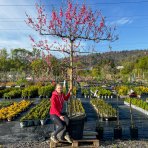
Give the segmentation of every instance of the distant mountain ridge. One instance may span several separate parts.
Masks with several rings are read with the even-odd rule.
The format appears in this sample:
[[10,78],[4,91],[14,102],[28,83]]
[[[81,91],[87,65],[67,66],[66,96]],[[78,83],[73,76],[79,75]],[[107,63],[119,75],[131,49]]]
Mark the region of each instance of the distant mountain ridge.
[[95,65],[98,63],[101,63],[103,61],[114,61],[115,65],[122,65],[122,62],[128,61],[131,62],[133,61],[134,62],[139,58],[146,56],[148,56],[148,49],[144,49],[146,50],[139,50],[123,51],[114,51],[102,53],[95,53],[87,55],[79,56],[79,60],[84,64],[86,65],[86,64],[94,66]]

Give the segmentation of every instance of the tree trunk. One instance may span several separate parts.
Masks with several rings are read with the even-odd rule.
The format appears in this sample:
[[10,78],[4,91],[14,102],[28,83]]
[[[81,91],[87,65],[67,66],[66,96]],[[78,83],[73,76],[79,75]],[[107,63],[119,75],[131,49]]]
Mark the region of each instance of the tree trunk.
[[[72,89],[73,91],[73,41],[70,41],[71,46],[70,53],[70,74],[69,72],[70,76],[70,86]],[[71,93],[70,101],[70,105],[69,112],[70,116],[72,116],[72,112],[73,108],[72,103],[72,91]]]

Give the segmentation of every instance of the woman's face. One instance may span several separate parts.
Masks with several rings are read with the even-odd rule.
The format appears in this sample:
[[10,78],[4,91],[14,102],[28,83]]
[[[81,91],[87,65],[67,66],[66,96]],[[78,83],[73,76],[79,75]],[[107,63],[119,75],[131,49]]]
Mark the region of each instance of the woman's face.
[[61,88],[63,87],[59,85],[56,87],[56,91],[59,93],[62,93],[63,88]]

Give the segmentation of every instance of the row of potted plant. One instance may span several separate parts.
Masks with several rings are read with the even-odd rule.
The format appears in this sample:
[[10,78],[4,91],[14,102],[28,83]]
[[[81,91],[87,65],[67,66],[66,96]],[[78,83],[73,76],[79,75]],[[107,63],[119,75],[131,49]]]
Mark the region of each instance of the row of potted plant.
[[38,89],[38,95],[41,97],[45,98],[46,96],[46,98],[50,98],[51,95],[53,90],[54,90],[54,86],[52,85],[49,85],[45,86],[40,87],[39,91]]
[[2,98],[4,94],[16,89],[17,88],[8,88],[0,90],[0,98]]
[[88,88],[82,88],[81,92],[82,94],[82,95],[86,96],[90,94],[90,92]]
[[11,101],[3,101],[1,102],[0,103],[0,109],[4,107],[10,106],[13,102]]
[[34,86],[30,86],[26,88],[23,90],[22,91],[22,98],[28,98],[37,97],[38,95],[38,90],[40,87],[35,85]]
[[16,85],[15,82],[5,82],[7,83],[1,82],[0,85],[2,87],[8,86],[13,87]]
[[21,89],[16,89],[12,90],[6,93],[4,93],[3,98],[6,99],[18,98],[21,97],[22,91]]
[[24,89],[16,88],[7,88],[3,90],[0,90],[0,97],[3,97],[8,99],[8,98],[12,99],[13,98],[17,98],[21,97],[24,98],[28,98],[35,97],[39,95],[41,97],[45,97],[43,98],[48,97],[48,98],[50,97],[53,90],[54,90],[54,86],[52,85],[43,86],[37,85],[33,85],[35,86],[30,86]]
[[136,86],[138,87],[130,86],[131,87],[127,86],[117,86],[116,89],[119,95],[125,96],[123,95],[128,95],[130,89],[131,89],[135,90],[133,91],[136,92],[137,95],[148,94],[148,87],[142,86]]
[[118,86],[115,88],[119,95],[123,96],[127,95],[129,91],[129,87],[127,86],[121,85],[123,86]]
[[106,118],[107,119],[116,117],[115,118],[117,117],[117,113],[116,109],[111,106],[112,105],[107,104],[104,100],[100,99],[94,99],[96,98],[92,99],[91,98],[91,103],[94,107],[98,114],[101,118]]
[[31,101],[30,101],[23,100],[19,102],[15,102],[11,105],[7,107],[5,107],[1,109],[0,110],[0,120],[5,120],[10,121],[14,119],[16,117],[22,112],[26,110],[32,103]]
[[77,99],[73,99],[72,102],[73,109],[73,113],[74,115],[77,114],[85,114],[85,110],[84,109],[81,101]]
[[94,92],[98,91],[97,92],[96,95],[99,96],[111,96],[112,94],[112,92],[111,91],[101,87],[93,87],[90,89]]
[[49,99],[43,99],[40,103],[33,108],[24,116],[20,119],[20,126],[23,127],[31,126],[36,125],[34,126],[39,125],[44,125],[46,122],[47,117],[48,119],[49,113],[50,103]]
[[130,103],[130,99],[131,99],[131,104],[141,108],[147,111],[148,111],[148,103],[140,99],[135,98],[127,98],[123,101]]
[[133,89],[138,95],[147,94],[148,94],[148,87],[142,86],[137,86],[139,87],[134,87]]

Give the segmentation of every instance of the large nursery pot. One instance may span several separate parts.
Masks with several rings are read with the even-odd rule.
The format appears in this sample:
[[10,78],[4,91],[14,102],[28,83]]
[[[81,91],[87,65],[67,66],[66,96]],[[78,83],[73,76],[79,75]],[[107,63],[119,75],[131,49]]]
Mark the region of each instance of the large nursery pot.
[[138,127],[134,127],[130,126],[130,136],[132,140],[138,139]]
[[122,127],[118,126],[114,128],[114,139],[121,139],[122,137]]
[[98,137],[96,138],[100,140],[103,139],[104,129],[103,127],[98,127],[97,126],[96,131],[98,134],[96,137]]
[[70,135],[72,139],[77,140],[79,140],[83,138],[83,132],[85,119],[85,115],[78,115],[80,116],[75,116],[70,118],[70,120],[68,130]]

